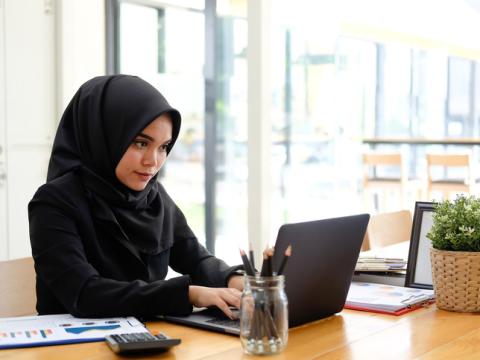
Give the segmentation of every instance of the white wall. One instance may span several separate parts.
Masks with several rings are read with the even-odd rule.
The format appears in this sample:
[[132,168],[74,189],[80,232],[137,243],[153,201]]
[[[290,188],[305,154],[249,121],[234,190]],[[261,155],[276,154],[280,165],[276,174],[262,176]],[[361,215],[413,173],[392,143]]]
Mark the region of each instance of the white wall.
[[7,233],[7,257],[12,258],[28,255],[30,248],[28,240],[28,222],[26,206],[34,191],[40,184],[46,173],[47,156],[55,122],[54,104],[55,100],[54,13],[45,9],[43,1],[33,0],[4,0],[5,55],[5,103],[7,173],[7,210],[8,214]]
[[0,0],[0,260],[5,259],[8,250],[7,245],[7,209],[6,204],[7,194],[6,179],[5,181],[6,173],[6,153],[5,149],[6,145],[5,100],[5,75],[4,56],[5,52],[4,35],[4,5],[3,0]]
[[106,70],[105,0],[57,0],[57,30],[56,34],[58,73],[57,91],[58,97],[58,110],[61,114],[80,85],[92,77],[105,74]]
[[4,136],[7,178],[6,185],[6,201],[0,204],[0,226],[6,222],[6,239],[5,232],[0,231],[0,259],[18,258],[30,255],[27,206],[36,189],[45,181],[49,156],[54,135],[61,113],[78,86],[90,77],[105,74],[105,45],[104,0],[59,0],[55,1],[35,0],[0,0],[3,18],[0,24],[1,35],[4,39],[3,54],[0,50],[0,65],[4,70],[0,103],[6,104],[3,110],[5,129],[0,126],[0,144]]

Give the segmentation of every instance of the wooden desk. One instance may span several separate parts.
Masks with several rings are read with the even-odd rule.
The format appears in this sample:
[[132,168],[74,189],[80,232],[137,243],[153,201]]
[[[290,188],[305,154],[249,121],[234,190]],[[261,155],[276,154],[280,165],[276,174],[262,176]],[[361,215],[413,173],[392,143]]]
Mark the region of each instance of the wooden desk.
[[255,359],[414,359],[480,359],[480,314],[464,314],[437,310],[435,304],[426,308],[417,310],[400,317],[348,310],[326,319],[290,330],[288,346],[283,353],[269,357],[248,356],[243,353],[239,339],[233,336],[214,333],[162,322],[150,322],[147,327],[154,332],[163,331],[172,337],[182,338],[182,344],[165,353],[134,355],[118,357],[103,342],[9,350],[0,350],[0,359],[53,360],[96,359],[152,359],[150,358],[187,360],[194,359],[216,360]]

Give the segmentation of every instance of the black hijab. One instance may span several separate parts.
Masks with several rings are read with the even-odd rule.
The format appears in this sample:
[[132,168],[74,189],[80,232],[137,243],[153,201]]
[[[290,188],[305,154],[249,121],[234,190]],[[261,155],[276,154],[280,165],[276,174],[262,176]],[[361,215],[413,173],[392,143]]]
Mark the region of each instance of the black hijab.
[[73,170],[79,174],[91,206],[92,216],[95,222],[107,227],[106,232],[121,241],[135,253],[155,254],[167,247],[172,240],[165,232],[170,233],[170,224],[164,224],[165,210],[165,202],[162,198],[157,176],[153,177],[143,191],[134,191],[125,186],[116,178],[115,169],[127,149],[138,134],[161,114],[168,113],[172,121],[172,140],[167,150],[169,154],[179,134],[181,119],[180,113],[169,105],[165,98],[151,85],[138,77],[123,75],[95,77],[82,85],[69,103],[61,119],[54,142],[47,175],[47,183]]

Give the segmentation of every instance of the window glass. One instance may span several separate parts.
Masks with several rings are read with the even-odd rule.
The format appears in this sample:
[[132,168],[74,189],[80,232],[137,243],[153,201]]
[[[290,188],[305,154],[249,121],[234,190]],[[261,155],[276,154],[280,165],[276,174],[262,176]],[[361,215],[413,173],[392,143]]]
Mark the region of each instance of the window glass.
[[156,8],[152,2],[144,3],[120,1],[119,46],[119,72],[139,75],[154,85],[182,115],[182,126],[180,136],[161,173],[161,182],[184,213],[189,224],[201,242],[206,243],[205,227],[206,219],[205,146],[206,134],[205,107],[207,97],[214,99],[215,129],[208,129],[216,135],[214,153],[209,160],[215,163],[214,186],[215,207],[213,223],[215,227],[215,254],[231,263],[238,263],[238,244],[246,242],[247,232],[247,148],[247,122],[246,83],[247,75],[246,52],[247,42],[246,1],[233,1],[221,0],[219,4],[220,10],[216,17],[215,40],[215,56],[208,61],[214,62],[214,87],[206,94],[204,72],[206,55],[204,2],[186,1],[169,6],[164,2]]
[[[446,38],[443,21],[434,20],[426,27],[425,19],[431,15],[428,6],[417,8],[416,16],[400,2],[376,3],[376,12],[372,13],[369,7],[354,1],[324,3],[301,0],[278,0],[271,7],[271,94],[272,142],[271,146],[272,188],[272,235],[284,222],[301,221],[363,211],[361,152],[372,149],[361,143],[364,137],[418,137],[471,136],[480,135],[480,65],[473,71],[471,60],[449,54],[455,47],[455,38]],[[247,28],[245,0],[216,0],[215,44],[205,44],[205,6],[209,1],[125,1],[120,1],[120,37],[119,60],[121,72],[138,74],[154,84],[182,112],[183,122],[181,135],[162,174],[162,182],[185,213],[190,224],[201,241],[205,242],[206,200],[206,161],[214,161],[215,252],[232,263],[238,262],[238,246],[247,239]],[[424,155],[426,151],[464,150],[458,147],[389,145],[375,148],[399,151],[406,148],[410,174],[423,176],[425,170]],[[215,47],[214,66],[214,88],[205,90],[205,49]],[[215,129],[206,130],[205,105],[214,99]],[[214,154],[205,159],[205,141],[214,133]],[[444,15],[461,9],[449,4],[441,6]]]
[[246,244],[248,235],[247,214],[247,129],[248,116],[247,95],[247,23],[244,17],[237,17],[226,14],[218,18],[218,47],[222,51],[216,56],[217,86],[216,109],[217,122],[216,161],[216,231],[215,250],[216,254],[229,263],[234,264],[239,262],[238,248]]
[[358,185],[362,175],[360,160],[361,138],[364,128],[370,128],[372,132],[374,126],[376,66],[376,48],[373,42],[342,38],[331,29],[335,26],[329,21],[330,30],[291,21],[277,27],[272,65],[275,72],[273,78],[273,128],[272,159],[274,191],[272,198],[272,233],[276,233],[279,225],[286,222],[303,221],[361,211],[361,199],[358,194]]
[[[475,62],[475,77],[474,81],[475,85],[475,103],[476,103],[474,107],[476,110],[476,116],[477,121],[480,121],[480,61]],[[480,132],[477,129],[476,135],[478,136]]]
[[447,67],[448,59],[447,55],[444,51],[426,50],[415,51],[415,58],[412,77],[414,82],[413,88],[414,104],[414,108],[412,122],[412,135],[430,138],[440,138],[444,136],[444,131],[445,105],[447,94]]
[[456,58],[453,57],[449,59],[449,74],[448,89],[449,93],[447,113],[447,133],[451,136],[471,136],[470,111],[470,92],[471,70],[471,60]]
[[384,46],[383,81],[382,87],[383,93],[383,116],[379,117],[378,132],[379,136],[410,136],[410,97],[411,75],[411,51],[408,47],[401,45],[393,45],[389,44]]
[[[204,36],[197,36],[204,33],[204,13],[176,7],[158,8],[125,2],[121,2],[120,12],[119,72],[138,75],[153,84],[182,115],[182,126],[180,135],[162,171],[160,180],[174,200],[185,214],[190,225],[201,242],[205,243],[205,219],[204,202],[205,202],[203,157],[204,153],[204,80],[202,71],[204,62]],[[192,42],[191,38],[195,35],[196,42]],[[188,27],[184,26],[188,22]]]
[[170,5],[173,7],[179,7],[193,9],[204,10],[205,0],[152,0],[158,2],[160,5],[165,6]]

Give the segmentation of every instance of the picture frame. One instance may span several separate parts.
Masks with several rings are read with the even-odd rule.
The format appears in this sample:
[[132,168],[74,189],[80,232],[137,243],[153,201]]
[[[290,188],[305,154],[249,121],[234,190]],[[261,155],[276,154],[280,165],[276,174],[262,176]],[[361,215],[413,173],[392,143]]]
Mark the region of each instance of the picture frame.
[[431,271],[430,253],[431,242],[426,236],[432,225],[432,218],[434,211],[435,202],[416,202],[415,205],[412,230],[409,251],[406,275],[405,280],[405,287],[425,289],[433,289],[432,270]]

